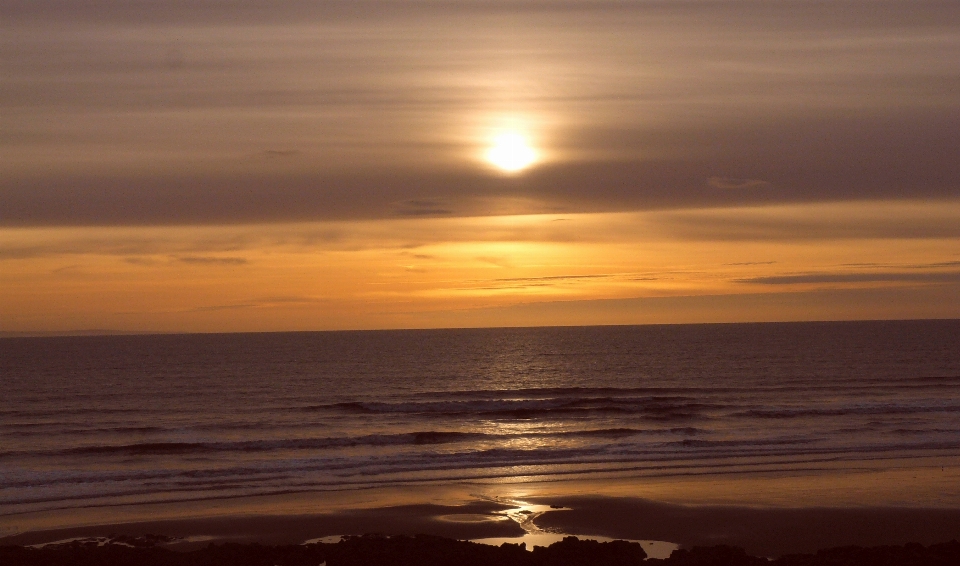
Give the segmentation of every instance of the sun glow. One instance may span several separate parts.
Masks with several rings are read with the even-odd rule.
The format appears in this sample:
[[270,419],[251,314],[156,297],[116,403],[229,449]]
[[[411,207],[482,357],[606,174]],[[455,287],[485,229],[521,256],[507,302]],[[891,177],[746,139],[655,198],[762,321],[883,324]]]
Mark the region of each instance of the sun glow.
[[494,137],[492,145],[486,153],[486,158],[492,165],[501,170],[508,173],[517,172],[527,168],[537,160],[537,153],[530,145],[526,137],[516,132],[505,132]]

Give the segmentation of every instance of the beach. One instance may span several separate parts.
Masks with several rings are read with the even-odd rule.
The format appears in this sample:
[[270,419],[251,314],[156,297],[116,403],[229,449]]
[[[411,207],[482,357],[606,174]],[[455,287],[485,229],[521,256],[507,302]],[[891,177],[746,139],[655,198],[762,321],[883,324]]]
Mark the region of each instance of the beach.
[[[427,535],[499,545],[507,543],[546,547],[572,534],[582,539],[638,541],[651,558],[667,558],[676,548],[723,545],[738,547],[755,556],[777,557],[848,545],[868,547],[914,543],[927,545],[955,540],[960,532],[960,510],[955,503],[940,498],[941,507],[876,506],[868,502],[878,500],[885,489],[900,486],[901,496],[919,499],[922,489],[947,495],[958,480],[955,472],[929,468],[905,468],[898,473],[880,472],[854,474],[845,481],[861,485],[856,506],[851,499],[829,498],[831,489],[842,490],[837,477],[819,472],[790,476],[789,483],[812,499],[787,502],[782,477],[713,477],[691,481],[647,481],[647,488],[669,502],[623,495],[636,490],[638,482],[621,479],[589,482],[564,481],[404,487],[333,494],[303,493],[236,500],[194,502],[190,504],[153,504],[73,514],[45,513],[4,518],[3,528],[24,530],[0,540],[0,545],[32,546],[100,538],[162,536],[170,540],[160,546],[178,551],[192,551],[213,544],[299,545],[318,542],[335,543],[344,535]],[[755,487],[755,497],[743,496],[744,483]],[[905,478],[917,478],[911,495]],[[832,501],[833,507],[813,505],[815,501]]]
[[[13,562],[71,564],[93,559],[105,564],[148,563],[179,564],[179,554],[190,564],[215,564],[232,555],[234,564],[302,564],[320,556],[334,564],[471,564],[476,563],[523,564],[635,564],[645,558],[670,564],[759,564],[775,558],[777,564],[873,564],[881,557],[889,564],[948,564],[960,554],[955,535],[960,527],[960,510],[872,508],[844,509],[763,509],[726,506],[688,506],[667,504],[638,499],[581,496],[556,499],[538,518],[534,533],[504,515],[518,509],[506,503],[476,502],[463,505],[411,505],[308,515],[246,515],[138,522],[37,531],[0,539],[0,556],[8,556]],[[608,557],[583,541],[614,542],[628,540],[631,546],[607,548]],[[577,545],[560,532],[604,533],[578,537]],[[909,562],[903,557],[927,552],[927,562]],[[533,559],[513,558],[516,545],[522,553],[533,552]],[[490,550],[474,545],[453,545],[455,540],[480,542]],[[18,555],[12,545],[41,553]],[[930,559],[946,552],[950,557],[940,562]],[[935,544],[949,538],[953,546]],[[386,551],[389,558],[370,559]],[[636,539],[655,536],[661,541]]]

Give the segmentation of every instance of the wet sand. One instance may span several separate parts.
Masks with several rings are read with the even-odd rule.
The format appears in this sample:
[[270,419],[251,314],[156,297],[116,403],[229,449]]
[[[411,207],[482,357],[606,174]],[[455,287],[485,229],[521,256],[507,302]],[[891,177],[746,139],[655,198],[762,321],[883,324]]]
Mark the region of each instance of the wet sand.
[[742,547],[751,555],[773,557],[794,553],[811,553],[821,549],[848,545],[866,546],[899,545],[915,541],[926,545],[960,539],[960,510],[950,509],[876,508],[759,508],[728,506],[691,506],[662,503],[642,499],[576,496],[551,498],[551,503],[571,509],[544,514],[536,520],[539,528],[624,539],[649,539],[675,542],[684,547],[726,545]]
[[468,539],[498,537],[519,537],[526,533],[520,525],[497,513],[511,506],[485,501],[476,501],[465,505],[448,506],[429,504],[338,511],[330,513],[302,515],[262,515],[175,519],[84,526],[26,532],[0,539],[0,545],[35,545],[73,538],[106,536],[112,534],[135,536],[150,534],[176,538],[183,540],[169,547],[188,550],[214,542],[262,543],[275,545],[300,544],[311,539],[341,535],[360,535],[370,533],[397,535],[427,534],[456,539]]
[[509,541],[521,542],[524,535],[548,544],[550,536],[536,538],[536,534],[570,534],[585,538],[617,539],[674,542],[684,547],[724,545],[738,546],[755,556],[775,557],[793,553],[810,553],[820,549],[847,545],[874,546],[917,542],[927,545],[960,538],[960,510],[892,508],[808,508],[798,509],[721,506],[692,506],[621,497],[571,496],[536,499],[525,514],[513,503],[479,500],[460,505],[424,504],[337,511],[317,514],[232,516],[106,524],[26,532],[0,539],[2,545],[35,545],[79,537],[160,535],[178,539],[166,548],[189,551],[215,542],[255,542],[274,545],[295,544],[326,537],[372,533],[403,535],[427,534],[462,540],[495,539],[497,544]]
[[487,539],[497,544],[509,541],[545,545],[565,535],[668,543],[687,546],[727,544],[742,547],[753,555],[771,557],[847,545],[872,546],[916,542],[929,545],[960,538],[960,464],[952,459],[933,459],[929,461],[883,462],[884,469],[852,471],[825,469],[770,473],[707,473],[682,477],[575,475],[562,482],[531,476],[440,485],[436,483],[326,492],[293,492],[266,496],[53,510],[0,516],[0,544],[33,545],[78,537],[164,535],[178,540],[167,547],[183,551],[217,542],[299,544],[312,539],[372,533],[439,536],[461,540]]

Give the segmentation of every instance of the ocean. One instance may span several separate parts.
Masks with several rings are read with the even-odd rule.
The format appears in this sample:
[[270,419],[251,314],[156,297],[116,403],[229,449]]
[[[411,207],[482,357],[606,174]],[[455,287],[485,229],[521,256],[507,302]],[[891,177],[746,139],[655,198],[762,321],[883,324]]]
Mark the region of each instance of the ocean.
[[548,481],[572,478],[665,478],[756,471],[783,473],[826,466],[836,470],[960,456],[960,320],[935,321],[843,322],[222,334],[0,338],[0,516],[160,502],[182,502],[389,486],[484,481]]

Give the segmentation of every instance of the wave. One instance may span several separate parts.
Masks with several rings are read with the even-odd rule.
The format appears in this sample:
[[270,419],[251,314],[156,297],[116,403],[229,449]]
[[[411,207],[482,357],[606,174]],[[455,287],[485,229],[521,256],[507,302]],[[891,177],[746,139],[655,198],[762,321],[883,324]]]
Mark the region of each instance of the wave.
[[234,452],[261,452],[287,450],[314,450],[368,446],[433,445],[481,441],[502,442],[525,439],[621,438],[644,434],[672,433],[689,435],[698,433],[696,428],[684,427],[662,430],[622,428],[507,434],[498,434],[452,431],[422,431],[394,434],[376,434],[351,437],[306,438],[290,439],[236,441],[200,442],[150,442],[115,445],[86,446],[46,451],[10,451],[0,453],[0,457],[31,455],[163,455],[197,453]]
[[802,417],[864,415],[892,415],[946,412],[951,413],[960,411],[960,405],[940,404],[912,405],[900,404],[885,404],[881,405],[851,405],[836,407],[813,407],[762,409],[752,409],[734,413],[730,416],[772,419],[782,419]]
[[[875,391],[886,386],[899,389],[914,386],[918,389],[924,389],[928,386],[946,387],[960,384],[960,376],[932,376],[928,377],[912,377],[871,379],[864,377],[848,381],[840,381],[827,384],[817,384],[805,379],[802,383],[777,385],[753,383],[747,385],[673,386],[623,387],[547,387],[506,389],[436,390],[417,393],[424,399],[462,399],[488,401],[521,400],[532,400],[554,398],[577,398],[606,397],[627,398],[640,396],[649,397],[697,397],[714,394],[734,394],[738,393],[763,395],[771,392],[808,391],[857,391],[864,390]],[[333,404],[302,407],[306,410],[318,409],[340,405]]]
[[799,445],[815,443],[822,439],[816,438],[796,438],[794,439],[778,439],[750,440],[714,440],[692,439],[685,439],[678,441],[665,443],[666,446],[675,446],[700,448],[749,447],[756,448],[760,447],[783,446]]
[[72,436],[86,436],[115,433],[126,434],[152,434],[164,432],[168,430],[158,426],[129,426],[107,427],[75,428],[65,428],[59,423],[44,423],[33,427],[12,425],[0,427],[0,430],[4,430],[5,435],[20,437],[29,437],[34,436],[47,438],[53,434],[59,437]]
[[888,431],[893,434],[895,434],[915,436],[937,434],[956,434],[958,430],[950,428],[899,428]]
[[[744,457],[771,456],[787,460],[757,462],[764,466],[807,460],[862,462],[863,458],[898,458],[919,451],[960,449],[960,440],[907,444],[897,443],[862,446],[855,454],[842,448],[818,446],[800,439],[771,439],[755,442],[722,441],[704,444],[686,444],[681,451],[673,442],[646,447],[622,447],[616,451],[604,446],[587,446],[576,448],[496,448],[468,451],[407,454],[306,459],[273,459],[253,464],[201,470],[166,469],[132,472],[125,470],[33,473],[19,478],[15,472],[0,480],[0,503],[39,501],[46,497],[39,489],[59,490],[72,485],[84,486],[74,495],[82,497],[93,492],[114,494],[152,485],[146,492],[157,493],[165,491],[205,491],[230,487],[242,488],[269,485],[292,487],[315,487],[322,484],[341,489],[357,477],[376,483],[424,479],[422,474],[440,471],[457,471],[450,479],[466,479],[494,468],[510,468],[509,476],[518,475],[518,467],[534,467],[537,475],[565,474],[568,469],[597,464],[627,466],[633,469],[658,470],[665,474],[699,467],[742,466]],[[60,494],[50,500],[62,499]]]
[[388,413],[463,417],[467,416],[527,419],[555,416],[604,413],[623,414],[635,414],[650,420],[683,420],[700,418],[702,411],[724,409],[726,405],[702,401],[693,397],[677,396],[623,397],[606,396],[602,397],[577,397],[569,398],[559,397],[528,399],[454,400],[403,402],[358,401],[309,406],[300,409],[306,411],[341,411],[351,413],[390,414]]

